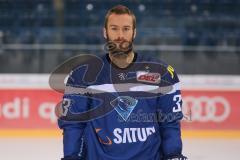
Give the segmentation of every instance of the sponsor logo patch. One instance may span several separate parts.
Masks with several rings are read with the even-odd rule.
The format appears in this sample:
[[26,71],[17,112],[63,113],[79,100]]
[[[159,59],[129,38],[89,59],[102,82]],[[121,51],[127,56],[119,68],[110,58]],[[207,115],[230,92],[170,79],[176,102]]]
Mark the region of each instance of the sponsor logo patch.
[[116,128],[113,130],[113,134],[112,141],[107,135],[106,137],[106,133],[100,128],[95,129],[96,132],[98,137],[99,142],[105,145],[119,144],[133,143],[140,142],[145,142],[148,138],[150,136],[156,133],[155,127],[153,125],[152,127],[140,128]]
[[156,84],[160,83],[160,81],[161,77],[159,73],[154,73],[143,71],[138,71],[137,74],[137,81],[152,83]]

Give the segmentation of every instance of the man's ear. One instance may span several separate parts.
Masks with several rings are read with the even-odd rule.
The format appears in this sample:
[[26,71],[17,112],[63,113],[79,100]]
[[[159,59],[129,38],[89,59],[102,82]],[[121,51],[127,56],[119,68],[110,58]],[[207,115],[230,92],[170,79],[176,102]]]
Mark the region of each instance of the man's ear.
[[106,40],[107,38],[107,32],[105,26],[103,29],[103,35]]
[[135,39],[136,35],[136,27],[134,30],[133,39]]

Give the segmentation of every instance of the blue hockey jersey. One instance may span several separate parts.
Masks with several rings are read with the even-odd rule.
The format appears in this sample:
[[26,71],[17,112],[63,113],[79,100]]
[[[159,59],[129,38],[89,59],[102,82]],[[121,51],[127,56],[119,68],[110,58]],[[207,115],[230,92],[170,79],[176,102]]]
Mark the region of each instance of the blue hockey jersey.
[[[181,108],[182,102],[179,86],[179,80],[176,73],[172,67],[160,61],[135,53],[133,62],[127,68],[121,69],[114,65],[107,54],[99,58],[102,62],[101,67],[95,69],[100,71],[94,75],[89,74],[95,77],[95,81],[87,82],[84,78],[86,71],[89,67],[86,65],[80,66],[74,69],[69,76],[64,96],[63,109],[67,108],[66,112],[70,112],[72,116],[81,113],[92,111],[83,116],[85,119],[80,121],[59,119],[58,123],[63,132],[64,157],[70,157],[74,159],[101,160],[158,160],[165,159],[172,156],[181,155],[182,150],[182,146],[180,126],[180,121],[183,117]],[[94,65],[93,62],[88,65]]]

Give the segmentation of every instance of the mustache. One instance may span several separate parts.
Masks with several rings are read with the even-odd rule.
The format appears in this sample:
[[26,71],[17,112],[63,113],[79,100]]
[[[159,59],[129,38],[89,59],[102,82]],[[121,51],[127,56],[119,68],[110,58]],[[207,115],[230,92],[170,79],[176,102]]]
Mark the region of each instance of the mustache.
[[113,42],[128,42],[126,39],[122,38],[117,38],[119,39],[114,39]]
[[104,49],[105,51],[112,52],[128,52],[132,50],[132,43],[128,41],[120,41],[120,43],[116,43],[115,41],[109,41],[105,44]]

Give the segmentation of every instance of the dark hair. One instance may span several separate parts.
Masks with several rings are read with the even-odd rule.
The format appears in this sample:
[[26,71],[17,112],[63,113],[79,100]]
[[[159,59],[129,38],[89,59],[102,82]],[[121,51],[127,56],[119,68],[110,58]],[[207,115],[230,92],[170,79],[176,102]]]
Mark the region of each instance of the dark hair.
[[132,16],[133,24],[133,29],[137,28],[136,27],[136,18],[132,11],[128,8],[126,6],[120,5],[116,5],[118,6],[115,6],[109,10],[108,11],[105,17],[104,27],[107,29],[107,25],[109,16],[112,14],[116,14],[120,15],[123,14],[127,14],[131,16]]

